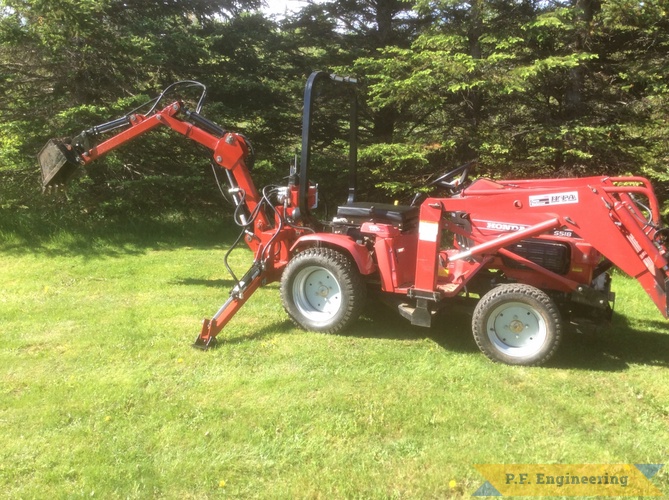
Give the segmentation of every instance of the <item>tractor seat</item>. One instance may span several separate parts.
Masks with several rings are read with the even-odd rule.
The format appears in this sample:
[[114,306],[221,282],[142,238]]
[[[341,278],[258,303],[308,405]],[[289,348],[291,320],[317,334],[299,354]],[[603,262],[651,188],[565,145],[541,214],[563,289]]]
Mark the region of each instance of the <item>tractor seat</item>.
[[383,203],[369,202],[354,202],[349,204],[338,206],[336,218],[341,219],[346,219],[347,222],[353,224],[360,224],[367,222],[390,224],[397,226],[402,230],[406,230],[416,226],[419,218],[419,206],[396,205]]

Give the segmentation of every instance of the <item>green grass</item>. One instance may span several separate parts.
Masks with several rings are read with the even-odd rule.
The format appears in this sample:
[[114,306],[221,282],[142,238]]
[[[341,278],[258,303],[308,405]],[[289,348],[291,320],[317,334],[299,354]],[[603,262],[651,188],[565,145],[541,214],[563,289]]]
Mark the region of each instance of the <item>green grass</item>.
[[[167,219],[157,221],[60,228],[54,223],[41,228],[27,219],[5,223],[0,230],[0,490],[3,496],[24,498],[117,497],[216,498],[220,497],[297,498],[428,498],[469,497],[485,480],[471,465],[478,463],[665,463],[669,454],[669,327],[635,281],[616,276],[617,309],[612,327],[595,335],[569,334],[555,358],[544,368],[510,367],[489,362],[477,349],[471,336],[467,311],[450,310],[432,330],[413,327],[384,306],[370,303],[363,318],[346,334],[327,336],[293,328],[282,309],[276,283],[259,290],[222,333],[219,348],[205,352],[190,348],[202,317],[210,317],[227,297],[231,283],[223,267],[223,256],[236,231],[225,222]],[[232,259],[240,272],[250,263],[250,253],[238,250]],[[665,467],[652,482],[669,494],[669,474]]]

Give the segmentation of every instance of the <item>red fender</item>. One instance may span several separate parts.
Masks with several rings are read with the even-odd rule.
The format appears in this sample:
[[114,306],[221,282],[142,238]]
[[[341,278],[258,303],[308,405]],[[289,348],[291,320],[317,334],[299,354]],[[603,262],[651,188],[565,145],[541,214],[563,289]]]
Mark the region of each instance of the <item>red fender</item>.
[[363,245],[356,242],[350,237],[342,234],[322,233],[303,235],[294,244],[291,248],[291,253],[310,246],[325,246],[343,250],[346,253],[350,255],[355,262],[359,270],[362,275],[369,275],[376,271],[377,267],[372,258],[370,251]]

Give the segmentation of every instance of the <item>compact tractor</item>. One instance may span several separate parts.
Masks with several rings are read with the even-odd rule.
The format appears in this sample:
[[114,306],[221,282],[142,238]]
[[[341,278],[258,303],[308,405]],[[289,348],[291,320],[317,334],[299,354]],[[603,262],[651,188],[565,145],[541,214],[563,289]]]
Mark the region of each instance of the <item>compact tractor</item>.
[[[668,315],[668,228],[662,224],[658,201],[647,178],[607,176],[532,180],[496,180],[471,176],[473,161],[436,177],[429,185],[438,196],[418,196],[408,205],[356,201],[356,113],[355,80],[317,71],[309,76],[305,89],[301,157],[292,168],[286,184],[256,189],[248,165],[254,150],[245,136],[224,129],[200,113],[206,90],[200,82],[177,82],[147,104],[118,119],[88,129],[71,139],[51,139],[39,154],[44,189],[65,184],[76,170],[157,127],[166,127],[210,149],[215,173],[227,180],[227,190],[235,206],[234,219],[242,228],[236,244],[244,240],[255,256],[250,268],[234,285],[227,300],[210,319],[205,319],[194,346],[208,349],[225,326],[259,287],[279,280],[284,309],[296,324],[307,330],[328,333],[340,332],[357,319],[368,294],[388,302],[413,325],[428,327],[445,316],[450,306],[463,297],[475,302],[471,327],[477,345],[491,360],[518,365],[538,365],[549,359],[557,349],[568,323],[584,320],[600,324],[612,317],[614,295],[611,291],[611,270],[614,266],[638,280],[666,319]],[[348,199],[330,220],[320,221],[314,215],[318,197],[317,185],[310,181],[309,170],[315,86],[337,84],[351,89],[351,137]],[[165,105],[168,92],[181,85],[203,88],[197,105],[191,110],[180,99]]]

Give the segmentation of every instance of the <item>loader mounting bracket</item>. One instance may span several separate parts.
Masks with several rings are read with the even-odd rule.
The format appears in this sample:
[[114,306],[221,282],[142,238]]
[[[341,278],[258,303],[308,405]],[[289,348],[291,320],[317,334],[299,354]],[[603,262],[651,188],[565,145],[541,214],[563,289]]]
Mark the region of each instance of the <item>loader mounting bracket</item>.
[[571,294],[572,301],[595,308],[602,309],[609,309],[609,302],[615,302],[615,293],[611,292],[603,292],[584,285],[579,285],[576,290]]

